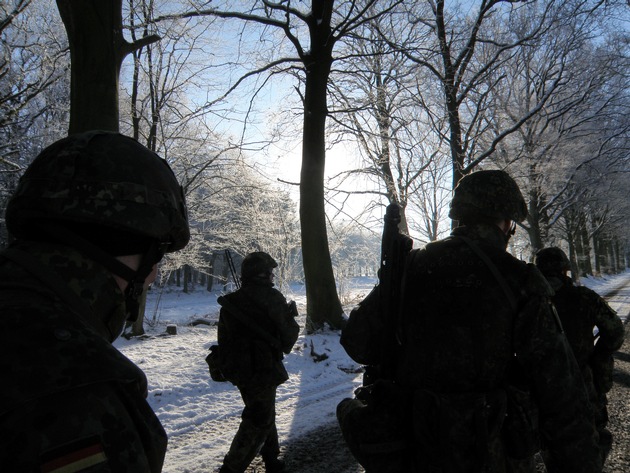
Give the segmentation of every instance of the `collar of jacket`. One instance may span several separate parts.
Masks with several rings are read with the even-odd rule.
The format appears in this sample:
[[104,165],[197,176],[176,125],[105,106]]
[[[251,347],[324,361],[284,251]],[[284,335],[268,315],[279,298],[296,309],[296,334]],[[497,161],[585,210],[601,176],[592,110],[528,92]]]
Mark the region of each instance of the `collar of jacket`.
[[[85,317],[85,322],[103,337],[111,342],[117,338],[122,331],[127,317],[126,312],[124,295],[110,272],[98,263],[86,257],[72,248],[56,244],[37,242],[20,242],[15,244],[15,248],[27,252],[42,265],[42,271],[47,271],[54,276],[59,283],[67,287],[72,296],[77,298],[81,305],[91,310],[91,317]],[[50,285],[46,288],[54,295],[58,292]],[[93,323],[95,319],[103,323]]]
[[255,286],[274,287],[274,283],[267,278],[261,278],[256,277],[252,278],[249,278],[245,280],[242,281],[242,287]]
[[475,224],[475,225],[456,227],[450,234],[454,236],[464,236],[469,238],[472,240],[482,240],[486,243],[501,249],[506,250],[509,237],[502,232],[498,226],[490,224]]

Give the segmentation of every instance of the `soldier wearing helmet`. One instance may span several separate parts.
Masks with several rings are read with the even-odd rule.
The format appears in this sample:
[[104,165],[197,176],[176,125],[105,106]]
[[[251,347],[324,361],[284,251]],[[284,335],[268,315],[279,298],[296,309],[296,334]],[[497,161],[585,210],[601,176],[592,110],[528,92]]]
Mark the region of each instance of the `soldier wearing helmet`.
[[570,262],[564,251],[557,247],[547,247],[536,252],[535,264],[547,279],[555,292],[552,299],[558,313],[567,338],[580,368],[593,410],[595,426],[598,432],[601,455],[604,462],[612,446],[612,434],[607,428],[608,419],[607,406],[607,392],[612,388],[613,354],[622,346],[624,338],[624,328],[623,323],[614,310],[595,292],[587,287],[576,285],[568,273],[570,269]]
[[138,300],[155,277],[157,264],[164,254],[184,248],[190,237],[183,192],[167,162],[132,139],[114,132],[92,131],[64,138],[43,150],[25,172],[6,209],[6,225],[14,242],[0,254],[0,303],[3,325],[0,335],[0,365],[5,381],[1,394],[0,431],[4,440],[0,461],[1,471],[80,471],[161,472],[167,439],[163,428],[146,401],[147,383],[144,373],[111,345],[122,331],[126,322],[138,317]]
[[238,388],[245,405],[241,423],[220,470],[221,473],[244,473],[259,451],[265,464],[265,472],[278,473],[284,471],[284,461],[278,458],[279,454],[278,432],[275,423],[275,400],[277,386],[288,380],[288,374],[282,361],[285,354],[289,354],[299,334],[299,327],[295,319],[297,313],[294,302],[288,304],[282,293],[273,287],[273,269],[278,266],[275,260],[266,252],[253,252],[244,257],[241,267],[241,287],[236,291],[218,299],[221,306],[218,328],[218,340],[222,361],[222,370],[225,377]]
[[[527,218],[527,207],[517,184],[505,171],[485,170],[466,175],[455,189],[449,216],[460,224],[448,238],[410,252],[403,278],[401,308],[395,329],[396,339],[397,365],[389,377],[398,388],[397,402],[407,398],[404,417],[396,430],[405,432],[406,450],[398,454],[402,458],[409,457],[409,463],[399,470],[377,470],[415,472],[436,471],[465,473],[514,471],[515,466],[535,469],[532,459],[538,448],[536,418],[540,420],[540,433],[550,453],[547,466],[549,472],[599,472],[601,468],[593,427],[588,418],[588,404],[577,366],[550,303],[552,290],[535,266],[516,259],[505,250],[517,223]],[[377,465],[381,451],[364,444],[350,449],[362,452]],[[515,417],[506,414],[517,410],[528,413],[519,429]],[[508,402],[514,392],[521,393],[522,403]],[[372,390],[381,393],[392,389],[378,389],[378,380]],[[535,401],[526,395],[528,389],[535,393]],[[539,409],[526,409],[526,400]],[[339,422],[351,429],[344,417]],[[341,409],[341,417],[352,413]],[[351,433],[345,438],[362,438]]]

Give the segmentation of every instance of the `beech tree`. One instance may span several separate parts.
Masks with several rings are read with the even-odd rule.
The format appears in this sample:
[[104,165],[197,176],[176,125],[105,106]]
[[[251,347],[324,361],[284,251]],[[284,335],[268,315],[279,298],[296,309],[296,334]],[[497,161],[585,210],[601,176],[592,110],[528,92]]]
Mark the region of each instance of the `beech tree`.
[[[288,2],[257,1],[239,11],[231,11],[223,8],[197,10],[177,15],[181,18],[204,15],[236,20],[259,25],[267,29],[269,38],[279,32],[292,48],[292,52],[282,56],[286,51],[281,48],[275,59],[247,72],[242,79],[265,72],[273,74],[299,69],[298,74],[303,81],[300,93],[303,102],[302,161],[300,180],[300,217],[302,252],[307,300],[307,330],[315,330],[322,327],[325,322],[336,329],[344,325],[343,312],[336,289],[327,235],[324,194],[324,175],[326,152],[326,119],[328,115],[328,86],[336,45],[340,39],[350,34],[361,25],[390,11],[401,2],[384,2],[376,0],[367,0],[363,2],[324,0],[311,0],[309,8],[301,4],[299,8]],[[239,79],[231,91],[243,81]]]
[[57,0],[57,5],[66,29],[69,43],[71,63],[71,90],[69,134],[95,129],[119,131],[119,78],[122,62],[128,54],[160,39],[154,35],[143,37],[130,44],[123,36],[122,11],[122,0]]

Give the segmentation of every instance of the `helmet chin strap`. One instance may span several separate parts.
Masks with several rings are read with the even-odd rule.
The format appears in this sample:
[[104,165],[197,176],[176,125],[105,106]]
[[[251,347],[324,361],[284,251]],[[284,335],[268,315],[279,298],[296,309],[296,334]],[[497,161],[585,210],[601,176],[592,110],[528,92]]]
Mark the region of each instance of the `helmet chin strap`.
[[134,270],[116,258],[77,234],[62,226],[49,223],[41,230],[56,241],[76,249],[101,264],[112,273],[129,283],[124,291],[127,317],[128,321],[135,322],[139,316],[140,299],[142,295],[146,278],[151,274],[154,265],[158,263],[162,258],[168,243],[161,243],[154,239],[147,251],[141,255],[141,261],[138,269]]
[[124,275],[116,274],[129,282],[124,292],[126,305],[126,311],[128,315],[127,320],[134,323],[138,318],[140,305],[140,299],[144,290],[144,286],[146,279],[151,273],[154,265],[161,260],[164,254],[164,245],[154,240],[147,252],[144,253],[139,266],[131,278],[126,278]]

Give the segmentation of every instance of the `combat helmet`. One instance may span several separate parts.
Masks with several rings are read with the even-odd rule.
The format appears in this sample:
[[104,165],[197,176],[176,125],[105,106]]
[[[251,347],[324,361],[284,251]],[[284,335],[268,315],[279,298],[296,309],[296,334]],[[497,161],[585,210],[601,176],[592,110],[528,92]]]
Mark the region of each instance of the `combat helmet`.
[[[6,209],[6,223],[9,233],[18,240],[46,239],[73,247],[95,260],[129,283],[125,293],[130,320],[134,320],[137,315],[138,298],[142,292],[144,281],[164,253],[182,249],[190,239],[186,207],[182,189],[166,161],[133,139],[117,133],[97,130],[73,135],[55,142],[40,153],[24,173]],[[141,265],[136,272],[119,261],[114,256],[143,254]]]
[[272,270],[278,266],[277,262],[266,252],[258,251],[260,252],[253,252],[246,255],[241,264],[241,280],[245,281],[253,279],[262,274],[268,275]]
[[557,247],[548,247],[538,251],[535,256],[535,264],[544,275],[561,275],[570,270],[571,266],[570,262],[565,252],[561,249]]
[[42,151],[24,173],[6,211],[6,224],[11,235],[17,238],[30,238],[33,226],[55,223],[78,228],[104,228],[106,236],[92,235],[107,240],[107,233],[119,233],[159,241],[164,251],[169,252],[181,249],[188,243],[190,236],[185,201],[181,188],[167,162],[135,140],[117,133],[102,131],[91,131],[59,140]]
[[484,170],[472,173],[463,177],[455,188],[454,195],[450,207],[449,218],[460,221],[496,221],[506,219],[521,222],[527,217],[527,207],[525,201],[517,184],[504,170]]

